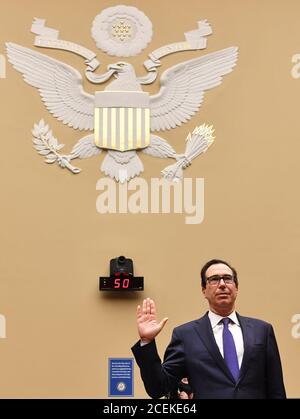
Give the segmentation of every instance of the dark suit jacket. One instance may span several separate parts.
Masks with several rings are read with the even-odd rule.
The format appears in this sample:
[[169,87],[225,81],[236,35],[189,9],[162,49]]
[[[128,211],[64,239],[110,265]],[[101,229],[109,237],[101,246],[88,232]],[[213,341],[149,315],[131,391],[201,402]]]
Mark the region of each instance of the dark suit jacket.
[[244,343],[244,351],[239,380],[235,381],[226,365],[217,345],[214,336],[207,312],[202,318],[180,326],[174,329],[171,341],[165,352],[163,365],[157,352],[155,341],[141,347],[139,341],[131,348],[141,371],[141,375],[147,392],[151,398],[160,398],[176,387],[178,383],[183,377],[187,377],[197,399],[218,398],[234,399],[245,398],[286,398],[279,353],[272,325],[260,320],[241,316],[237,314],[242,331]]

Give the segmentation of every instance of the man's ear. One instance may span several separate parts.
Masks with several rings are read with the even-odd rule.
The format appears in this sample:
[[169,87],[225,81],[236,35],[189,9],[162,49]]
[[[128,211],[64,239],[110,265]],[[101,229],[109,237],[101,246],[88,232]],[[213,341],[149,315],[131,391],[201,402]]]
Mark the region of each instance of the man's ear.
[[205,294],[206,288],[202,287],[202,292],[205,297]]

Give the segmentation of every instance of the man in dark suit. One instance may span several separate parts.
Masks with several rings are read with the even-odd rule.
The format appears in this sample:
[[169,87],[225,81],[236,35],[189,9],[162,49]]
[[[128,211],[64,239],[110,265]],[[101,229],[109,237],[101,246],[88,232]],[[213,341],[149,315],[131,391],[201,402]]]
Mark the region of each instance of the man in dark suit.
[[238,291],[238,280],[236,270],[225,261],[214,259],[205,264],[201,272],[202,291],[209,304],[209,311],[201,318],[175,328],[172,337],[171,341],[166,350],[162,364],[156,348],[155,338],[165,325],[167,317],[158,323],[156,316],[156,310],[154,301],[148,298],[137,309],[137,321],[140,340],[133,346],[132,350],[141,371],[141,375],[147,392],[152,398],[160,398],[176,388],[183,377],[187,377],[195,398],[218,398],[222,399],[257,398],[286,398],[280,358],[272,325],[260,320],[241,316],[235,312],[235,302]]

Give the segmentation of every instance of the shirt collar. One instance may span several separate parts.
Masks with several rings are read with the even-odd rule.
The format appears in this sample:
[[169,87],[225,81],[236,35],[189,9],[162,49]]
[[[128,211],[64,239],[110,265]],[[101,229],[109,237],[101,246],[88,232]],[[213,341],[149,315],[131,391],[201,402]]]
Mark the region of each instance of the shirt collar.
[[[209,310],[208,315],[209,318],[211,323],[212,328],[214,329],[215,327],[224,317],[217,314]],[[235,310],[228,316],[225,317],[228,318],[234,323],[239,326],[240,326]]]

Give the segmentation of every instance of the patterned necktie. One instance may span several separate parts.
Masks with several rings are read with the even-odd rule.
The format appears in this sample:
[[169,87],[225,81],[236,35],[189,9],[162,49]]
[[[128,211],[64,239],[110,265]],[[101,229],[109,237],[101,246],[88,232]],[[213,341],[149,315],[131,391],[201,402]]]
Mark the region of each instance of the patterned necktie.
[[224,326],[223,329],[223,342],[224,360],[233,376],[236,382],[238,380],[239,376],[239,367],[237,353],[233,337],[228,327],[229,322],[230,318],[223,318],[222,321]]

